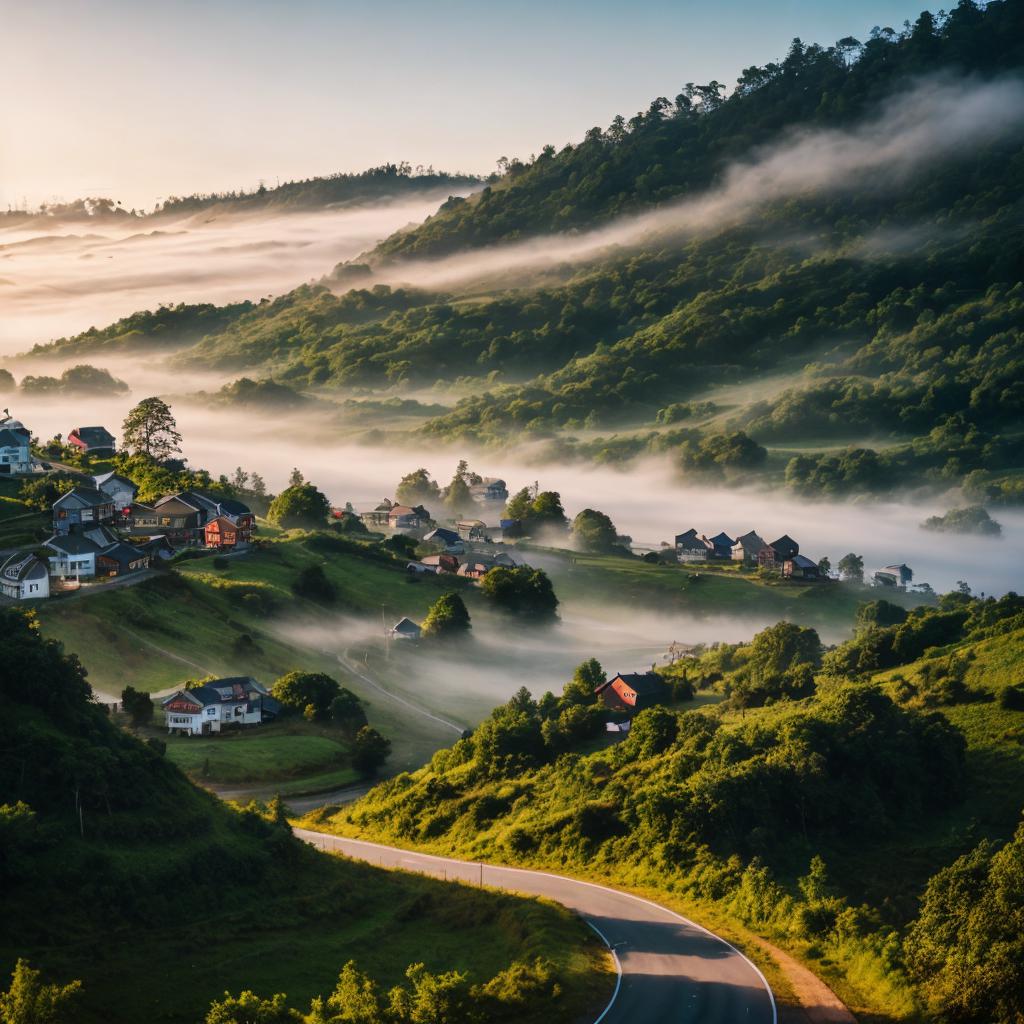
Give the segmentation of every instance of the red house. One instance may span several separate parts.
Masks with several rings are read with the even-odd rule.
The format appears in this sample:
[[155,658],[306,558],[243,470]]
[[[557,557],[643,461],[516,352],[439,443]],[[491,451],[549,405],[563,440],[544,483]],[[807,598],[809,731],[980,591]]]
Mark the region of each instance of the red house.
[[243,539],[241,532],[234,521],[225,516],[218,516],[205,525],[205,542],[207,547],[218,548],[235,548]]
[[667,687],[663,678],[655,672],[619,674],[597,687],[594,692],[610,710],[621,712],[635,712],[663,703],[667,696]]

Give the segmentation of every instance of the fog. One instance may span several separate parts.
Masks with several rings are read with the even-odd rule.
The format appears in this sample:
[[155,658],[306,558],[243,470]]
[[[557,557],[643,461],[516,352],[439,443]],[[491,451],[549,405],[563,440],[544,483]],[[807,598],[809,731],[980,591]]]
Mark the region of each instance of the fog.
[[[994,594],[1020,588],[1024,557],[1024,511],[1000,508],[991,512],[1005,527],[1002,539],[934,534],[918,526],[927,517],[964,503],[956,494],[925,499],[908,494],[905,500],[819,503],[781,491],[728,488],[680,480],[667,457],[638,460],[625,469],[576,463],[540,466],[530,461],[530,450],[487,451],[466,445],[372,446],[351,442],[326,408],[297,413],[206,408],[200,403],[172,402],[190,465],[229,475],[238,464],[263,476],[272,491],[285,487],[292,467],[297,467],[338,505],[348,501],[363,510],[390,496],[402,475],[422,465],[443,485],[450,480],[458,460],[464,456],[477,473],[505,478],[510,491],[538,482],[541,488],[560,491],[569,517],[588,506],[609,514],[621,533],[631,536],[635,545],[655,548],[691,527],[710,536],[723,530],[731,536],[754,529],[769,542],[786,532],[800,543],[802,552],[816,559],[827,556],[835,563],[850,550],[864,556],[867,570],[905,561],[915,570],[915,580],[947,591],[963,578],[977,591]],[[68,433],[74,426],[103,424],[117,434],[127,410],[149,391],[137,388],[132,395],[75,399],[16,396],[2,400],[39,438]],[[175,376],[174,385],[216,384],[216,378]],[[168,393],[159,369],[147,370],[154,391]]]
[[[598,258],[612,248],[671,242],[675,238],[725,228],[753,218],[769,204],[814,194],[825,195],[856,189],[858,193],[883,192],[905,185],[914,174],[999,139],[1019,134],[1024,128],[1024,84],[1015,78],[990,82],[930,78],[881,105],[878,115],[848,131],[808,130],[787,133],[779,143],[755,150],[749,159],[731,164],[723,173],[720,185],[704,193],[666,204],[644,214],[622,218],[599,230],[550,236],[432,261],[409,261],[376,269],[377,280],[437,287],[501,276],[520,274]],[[885,239],[877,234],[864,254],[874,256]]]
[[230,214],[209,210],[178,219],[134,221],[63,222],[43,219],[5,229],[0,221],[0,358],[20,352],[34,344],[108,324],[137,310],[184,302],[223,303],[281,293],[310,279],[318,279],[338,261],[350,259],[401,227],[424,220],[447,196],[447,191],[381,206],[287,214],[275,213]]

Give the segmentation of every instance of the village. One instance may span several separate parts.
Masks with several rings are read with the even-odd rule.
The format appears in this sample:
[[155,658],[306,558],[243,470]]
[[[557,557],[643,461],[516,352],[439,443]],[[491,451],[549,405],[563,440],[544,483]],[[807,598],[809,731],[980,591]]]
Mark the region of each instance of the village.
[[[257,543],[257,516],[245,502],[196,490],[173,491],[148,502],[139,502],[136,482],[110,469],[90,476],[85,468],[94,461],[109,460],[117,451],[115,436],[101,425],[71,429],[66,441],[86,456],[72,486],[53,501],[48,517],[50,533],[36,545],[0,552],[0,602],[32,602],[74,594],[85,597],[105,587],[139,582],[157,568],[167,568],[177,556],[242,555]],[[362,513],[349,506],[331,509],[323,528],[357,518],[365,534],[405,539],[401,549],[409,554],[404,568],[410,577],[448,576],[477,585],[493,570],[529,568],[525,557],[538,548],[522,540],[522,523],[506,516],[509,492],[504,479],[479,477],[468,489],[476,516],[438,516],[423,506],[386,498]],[[751,572],[792,584],[826,586],[838,580],[826,558],[817,561],[801,553],[798,541],[785,534],[769,544],[754,529],[734,537],[722,531],[710,537],[690,527],[656,552],[633,551],[632,557],[683,567],[690,573],[709,571]],[[255,679],[240,676],[205,681],[202,685],[179,689],[161,700],[168,733],[199,737],[273,720],[282,710],[267,688]],[[631,715],[664,699],[668,691],[663,676],[654,671],[619,673],[595,688],[595,694],[610,712],[608,730],[627,731]],[[0,479],[31,480],[57,471],[33,449],[31,430],[5,412],[0,424]],[[876,570],[869,580],[872,586],[906,590],[912,585],[913,571],[903,563]],[[404,615],[387,630],[388,639],[413,644],[421,640],[421,624]]]

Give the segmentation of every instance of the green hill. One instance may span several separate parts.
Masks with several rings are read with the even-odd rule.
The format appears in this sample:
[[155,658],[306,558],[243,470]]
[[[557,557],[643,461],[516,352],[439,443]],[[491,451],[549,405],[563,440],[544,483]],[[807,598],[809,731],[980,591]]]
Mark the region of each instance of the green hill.
[[[559,1004],[568,1020],[604,991],[604,964],[581,924],[556,906],[375,869],[321,855],[294,839],[279,807],[233,810],[193,785],[162,755],[159,744],[139,742],[114,725],[92,698],[81,665],[52,642],[44,641],[21,611],[0,608],[0,698],[5,712],[0,721],[0,881],[4,895],[0,921],[0,967],[5,975],[17,957],[25,957],[54,981],[83,980],[83,993],[68,1021],[162,1021],[194,1024],[225,990],[251,989],[266,997],[286,991],[297,1005],[332,989],[343,965],[351,958],[383,984],[401,983],[408,965],[424,961],[429,971],[467,971],[466,985],[483,983],[521,961],[547,1011],[553,985],[560,986]],[[536,1013],[535,1003],[510,1009],[499,1000],[489,1008],[500,1017]]]
[[[558,439],[553,457],[626,459],[652,451],[668,453],[689,473],[771,477],[801,492],[843,494],[965,483],[976,498],[1015,499],[1020,490],[1021,202],[1016,183],[1024,166],[1019,119],[1022,15],[1019,3],[964,1],[945,17],[923,14],[912,27],[824,47],[795,41],[784,60],[746,69],[727,99],[715,83],[686,90],[557,152],[548,146],[529,164],[513,162],[501,179],[467,200],[450,202],[422,225],[384,241],[364,262],[241,315],[180,358],[195,365],[260,370],[301,388],[475,382],[475,393],[421,428],[428,437],[508,443],[519,435]],[[373,283],[372,270],[389,282],[416,279],[416,263],[482,249],[494,250],[486,260],[463,263],[478,280],[425,291]],[[566,255],[586,232],[652,211],[639,227],[595,241],[582,260]],[[722,439],[749,437],[774,451],[735,460]],[[517,257],[516,244],[532,238],[539,259]],[[849,177],[856,160],[867,161],[862,175]],[[817,160],[835,171],[810,173]],[[752,385],[737,401],[735,384]]]
[[[920,1020],[1012,1024],[1022,1011],[1019,984],[1023,873],[1020,822],[1024,776],[1024,694],[1017,671],[1024,649],[1024,605],[1019,597],[981,600],[954,595],[935,608],[899,609],[884,602],[867,606],[858,636],[820,657],[813,634],[786,626],[766,630],[749,645],[722,646],[666,671],[671,678],[718,691],[723,700],[688,711],[657,708],[639,713],[627,738],[617,744],[595,739],[584,693],[569,686],[561,699],[522,692],[465,738],[419,771],[386,781],[349,808],[315,813],[317,827],[475,858],[548,867],[630,886],[690,908],[693,913],[733,918],[795,951],[831,982],[864,1021]],[[967,922],[971,909],[951,891],[966,872],[985,907],[1001,901],[997,916]],[[948,997],[958,978],[974,995],[953,1008]],[[871,659],[892,666],[882,673],[870,668]]]

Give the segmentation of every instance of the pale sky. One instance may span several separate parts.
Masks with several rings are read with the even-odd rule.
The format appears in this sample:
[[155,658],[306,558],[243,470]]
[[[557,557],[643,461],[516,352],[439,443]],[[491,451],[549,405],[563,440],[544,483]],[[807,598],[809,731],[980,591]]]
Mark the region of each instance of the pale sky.
[[451,170],[490,172],[501,155],[527,157],[545,145],[578,141],[589,126],[606,126],[617,113],[630,116],[660,94],[673,98],[687,81],[733,83],[741,68],[783,57],[792,37],[827,44],[849,33],[863,40],[873,25],[898,27],[921,12],[922,0],[716,0],[520,0],[501,7],[463,0],[289,0],[273,4],[264,0],[91,0],[0,0],[0,207],[98,194],[147,209],[166,195],[244,187],[404,160]]

